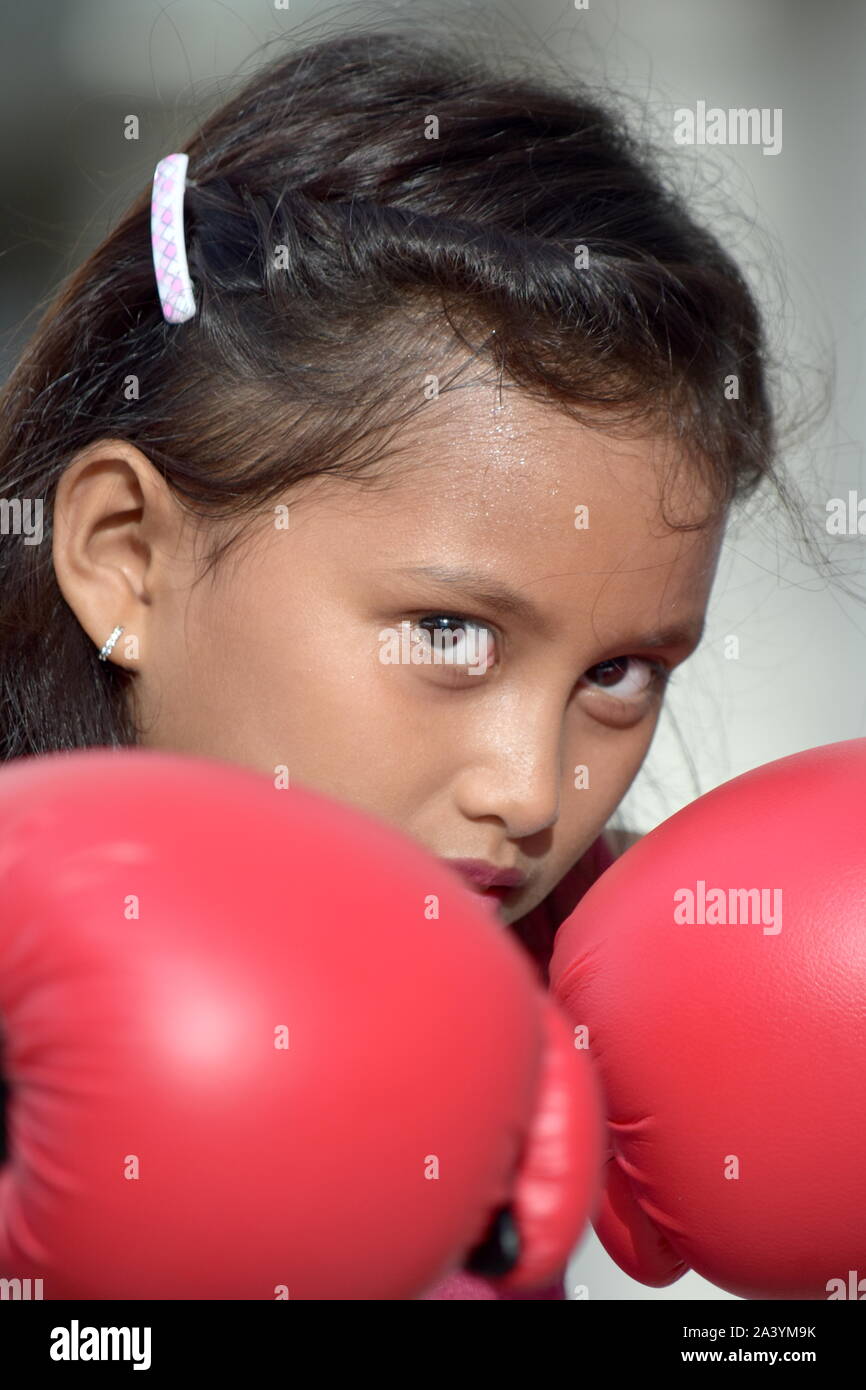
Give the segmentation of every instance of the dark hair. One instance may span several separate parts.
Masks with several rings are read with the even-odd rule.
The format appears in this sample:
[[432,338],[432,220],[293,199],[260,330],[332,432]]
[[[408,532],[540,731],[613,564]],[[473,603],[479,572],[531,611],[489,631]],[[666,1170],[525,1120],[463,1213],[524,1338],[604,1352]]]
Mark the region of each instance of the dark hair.
[[[612,429],[662,427],[680,441],[683,461],[703,474],[718,509],[748,495],[767,477],[786,495],[775,468],[776,443],[761,318],[742,274],[713,234],[697,226],[621,115],[553,77],[523,78],[472,56],[468,41],[391,31],[330,37],[270,62],[184,146],[190,160],[185,207],[188,257],[199,309],[180,327],[165,324],[156,295],[149,236],[149,187],[51,303],[5,389],[0,407],[0,482],[7,495],[45,499],[47,541],[56,483],[74,453],[99,438],[124,437],[145,452],[183,504],[202,516],[232,520],[230,545],[250,519],[294,483],[317,473],[370,480],[397,426],[424,408],[424,373],[450,372],[459,349],[574,418]],[[49,544],[29,545],[10,535],[0,544],[0,757],[136,742],[127,671],[97,660],[97,652],[58,590]],[[130,377],[139,379],[137,399],[123,388]],[[731,376],[739,382],[736,399],[724,387]]]

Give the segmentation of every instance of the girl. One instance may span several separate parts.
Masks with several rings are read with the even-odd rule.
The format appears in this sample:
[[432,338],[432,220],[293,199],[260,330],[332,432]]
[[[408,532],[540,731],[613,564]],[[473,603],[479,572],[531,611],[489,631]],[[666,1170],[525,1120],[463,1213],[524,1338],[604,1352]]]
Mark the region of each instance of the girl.
[[[728,511],[767,478],[778,486],[760,317],[739,270],[712,236],[697,226],[613,113],[555,81],[507,76],[453,43],[398,31],[331,38],[269,64],[158,172],[154,253],[149,187],[51,305],[3,394],[0,466],[5,497],[45,500],[45,544],[7,535],[0,549],[1,755],[7,759],[74,747],[139,745],[221,758],[303,782],[392,822],[486,893],[545,974],[554,931],[612,855],[602,833],[646,757],[670,675],[698,644]],[[485,1280],[460,1276],[430,1292],[433,1298],[497,1297]]]

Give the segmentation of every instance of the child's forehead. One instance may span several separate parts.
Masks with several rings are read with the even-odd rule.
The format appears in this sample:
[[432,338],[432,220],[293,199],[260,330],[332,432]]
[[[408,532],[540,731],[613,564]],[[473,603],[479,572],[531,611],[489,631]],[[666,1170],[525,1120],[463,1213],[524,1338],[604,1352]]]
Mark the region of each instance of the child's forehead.
[[324,506],[296,536],[299,563],[328,570],[322,588],[344,582],[352,595],[374,595],[384,608],[397,599],[411,608],[441,603],[443,610],[497,612],[484,596],[506,586],[533,602],[535,614],[523,623],[535,631],[571,637],[589,621],[615,638],[684,624],[698,627],[708,598],[722,534],[719,522],[692,531],[670,526],[660,514],[662,496],[681,527],[707,511],[696,470],[685,468],[671,486],[672,450],[661,436],[626,439],[588,428],[533,401],[513,397],[506,407],[492,410],[490,393],[451,403],[424,429],[418,421],[398,453],[396,470],[384,487],[360,494],[341,492],[334,479]]
[[[682,443],[658,425],[632,426],[628,433],[600,419],[594,424],[579,421],[556,406],[530,397],[515,387],[505,391],[486,383],[455,391],[431,403],[405,427],[381,473],[393,483],[381,493],[385,509],[412,511],[424,505],[440,520],[449,515],[467,524],[513,526],[548,538],[573,541],[575,530],[604,529],[622,545],[624,528],[643,541],[670,528],[661,520],[691,527],[711,519],[713,497]],[[578,511],[592,509],[581,528]]]

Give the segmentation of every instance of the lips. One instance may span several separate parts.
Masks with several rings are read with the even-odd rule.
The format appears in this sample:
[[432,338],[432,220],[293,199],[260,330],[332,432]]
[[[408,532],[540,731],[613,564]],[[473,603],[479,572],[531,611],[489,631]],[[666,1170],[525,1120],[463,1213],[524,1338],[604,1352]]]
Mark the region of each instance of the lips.
[[492,890],[506,890],[520,887],[526,882],[526,874],[515,868],[501,868],[487,861],[476,859],[457,859],[445,858],[444,862],[461,875],[470,887],[479,892],[486,892]]

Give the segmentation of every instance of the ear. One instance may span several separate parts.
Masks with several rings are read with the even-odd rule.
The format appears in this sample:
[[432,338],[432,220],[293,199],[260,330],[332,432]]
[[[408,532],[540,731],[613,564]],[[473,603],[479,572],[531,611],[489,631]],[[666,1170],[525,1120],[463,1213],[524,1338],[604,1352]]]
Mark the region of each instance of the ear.
[[58,483],[53,514],[53,564],[62,595],[97,648],[101,648],[116,625],[125,629],[109,659],[129,670],[136,670],[148,652],[148,637],[160,616],[159,605],[181,582],[177,571],[186,564],[182,539],[186,526],[184,513],[160,474],[141,451],[126,441],[112,439],[95,441],[73,457]]

